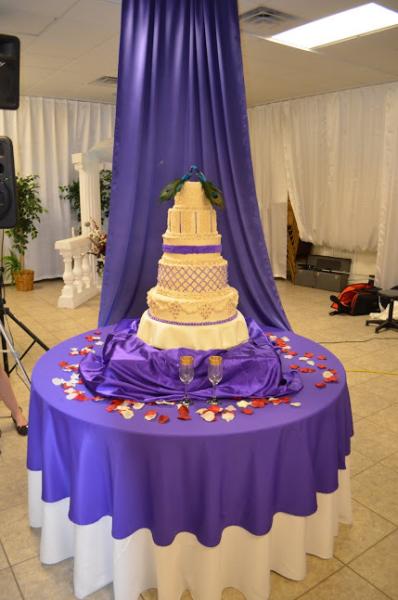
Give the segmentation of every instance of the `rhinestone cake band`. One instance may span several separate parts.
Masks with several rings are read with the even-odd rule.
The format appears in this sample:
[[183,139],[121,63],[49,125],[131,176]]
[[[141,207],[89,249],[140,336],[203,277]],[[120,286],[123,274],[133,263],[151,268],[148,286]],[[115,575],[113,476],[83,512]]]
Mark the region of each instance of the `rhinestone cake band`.
[[166,320],[161,319],[154,316],[148,310],[148,314],[151,319],[158,322],[172,325],[183,326],[209,326],[220,325],[235,320],[239,314],[237,312],[232,316],[226,319],[217,321],[207,322],[191,322],[189,323],[185,322],[181,322]]
[[158,274],[158,286],[165,289],[174,290],[182,292],[197,293],[221,290],[227,286],[227,265],[200,266],[181,265],[183,266],[168,265],[159,263]]
[[211,245],[201,246],[183,245],[179,246],[173,245],[163,245],[163,252],[167,253],[188,254],[198,254],[217,253],[221,253],[221,249],[222,249],[221,245]]

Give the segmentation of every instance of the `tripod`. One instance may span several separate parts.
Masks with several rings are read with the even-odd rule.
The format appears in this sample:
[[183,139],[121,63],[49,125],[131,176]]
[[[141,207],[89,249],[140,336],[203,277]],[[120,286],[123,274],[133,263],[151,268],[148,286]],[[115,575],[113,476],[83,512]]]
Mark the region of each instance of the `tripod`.
[[[48,346],[39,338],[21,321],[16,317],[6,305],[4,280],[3,276],[4,268],[0,265],[0,333],[4,370],[8,376],[12,373],[17,366],[21,369],[26,386],[30,388],[30,380],[25,368],[22,363],[24,356],[28,353],[35,343],[41,346],[45,351],[49,350]],[[7,317],[19,326],[32,340],[28,347],[19,355],[15,348],[13,341],[7,332],[5,326],[5,317]],[[10,352],[14,358],[15,362],[11,368],[9,363],[8,352]]]

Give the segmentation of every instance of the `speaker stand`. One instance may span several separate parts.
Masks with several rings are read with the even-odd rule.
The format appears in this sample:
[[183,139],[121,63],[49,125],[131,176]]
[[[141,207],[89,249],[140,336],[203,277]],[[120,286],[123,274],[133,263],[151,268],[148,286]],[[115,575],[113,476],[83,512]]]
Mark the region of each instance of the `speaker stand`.
[[[50,348],[21,321],[17,318],[7,306],[4,293],[4,281],[3,276],[4,268],[0,266],[0,333],[4,370],[8,376],[15,370],[17,366],[21,369],[27,387],[30,387],[30,379],[21,361],[36,343],[46,351]],[[31,342],[25,350],[20,355],[16,350],[12,340],[6,330],[5,321],[6,316],[10,319],[31,338]],[[9,351],[15,359],[14,365],[10,367],[8,356]]]

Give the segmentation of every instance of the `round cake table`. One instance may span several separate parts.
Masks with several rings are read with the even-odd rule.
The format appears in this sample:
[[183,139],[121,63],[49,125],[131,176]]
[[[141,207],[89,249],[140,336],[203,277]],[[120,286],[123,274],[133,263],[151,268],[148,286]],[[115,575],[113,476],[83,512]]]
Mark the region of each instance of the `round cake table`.
[[[158,600],[178,600],[185,589],[190,590],[194,600],[220,600],[224,587],[237,587],[248,600],[263,600],[268,597],[270,569],[292,579],[302,579],[306,572],[306,552],[328,559],[333,553],[333,540],[340,522],[351,522],[351,510],[348,465],[352,420],[344,368],[328,350],[291,332],[272,332],[286,341],[280,356],[284,371],[300,370],[304,385],[300,392],[282,400],[270,398],[264,407],[260,401],[246,407],[232,398],[221,405],[235,405],[235,419],[206,422],[196,410],[207,405],[198,401],[191,409],[191,420],[180,420],[175,405],[133,406],[128,419],[107,400],[94,399],[78,378],[78,361],[88,352],[99,352],[110,327],[72,338],[53,348],[37,362],[32,379],[28,447],[29,507],[31,527],[42,527],[40,558],[47,565],[74,556],[74,590],[80,599],[113,581],[116,600],[134,600],[147,588],[158,588]],[[149,421],[148,410],[156,411],[157,417]]]

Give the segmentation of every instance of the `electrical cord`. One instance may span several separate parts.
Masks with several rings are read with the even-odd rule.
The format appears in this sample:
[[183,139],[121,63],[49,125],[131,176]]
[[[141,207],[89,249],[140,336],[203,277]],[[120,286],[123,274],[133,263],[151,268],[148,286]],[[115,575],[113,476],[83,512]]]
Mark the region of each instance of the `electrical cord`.
[[365,343],[371,341],[378,341],[382,338],[382,341],[398,341],[398,337],[393,337],[385,338],[387,337],[380,338],[370,337],[370,338],[358,340],[343,340],[323,341],[319,341],[316,343],[323,344],[333,344],[348,343],[346,344],[353,343]]
[[370,370],[362,369],[364,370],[359,370],[345,369],[346,373],[362,373],[377,374],[394,376],[398,376],[398,372],[392,372],[382,371]]

